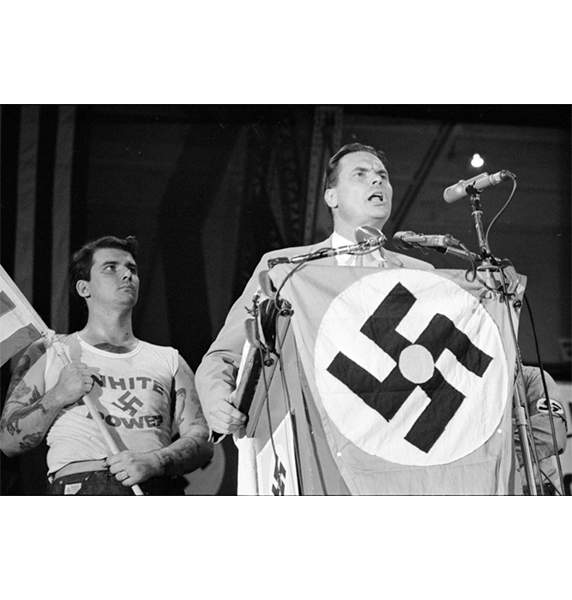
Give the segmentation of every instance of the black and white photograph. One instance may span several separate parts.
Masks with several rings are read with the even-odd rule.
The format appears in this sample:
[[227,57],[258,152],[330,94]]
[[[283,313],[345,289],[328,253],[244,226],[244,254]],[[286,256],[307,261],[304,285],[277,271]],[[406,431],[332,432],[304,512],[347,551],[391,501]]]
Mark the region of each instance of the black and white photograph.
[[192,597],[266,599],[393,597],[414,598],[562,597],[567,592],[571,531],[567,501],[572,494],[572,168],[569,21],[560,3],[525,4],[437,2],[273,3],[110,2],[85,5],[69,0],[23,0],[2,9],[0,97],[0,486],[2,597],[113,598]]
[[566,105],[251,105],[247,106],[11,105],[2,107],[2,418],[0,426],[2,494],[317,495],[570,495],[572,483],[571,425],[570,248],[570,107]]

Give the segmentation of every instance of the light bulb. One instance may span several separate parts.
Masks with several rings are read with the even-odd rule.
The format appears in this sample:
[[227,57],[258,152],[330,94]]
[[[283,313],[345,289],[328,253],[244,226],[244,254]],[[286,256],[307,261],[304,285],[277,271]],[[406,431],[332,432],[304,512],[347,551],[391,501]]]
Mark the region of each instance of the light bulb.
[[474,153],[472,157],[470,162],[471,166],[475,168],[479,168],[483,166],[485,161],[484,160],[482,156],[478,153]]

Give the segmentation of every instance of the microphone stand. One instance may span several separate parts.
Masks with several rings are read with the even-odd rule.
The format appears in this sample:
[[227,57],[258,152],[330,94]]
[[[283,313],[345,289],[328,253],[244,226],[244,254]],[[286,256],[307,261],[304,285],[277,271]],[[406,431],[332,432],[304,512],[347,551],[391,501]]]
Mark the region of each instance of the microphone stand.
[[360,255],[364,254],[368,254],[382,247],[386,240],[385,236],[379,232],[380,236],[365,238],[355,244],[342,246],[336,248],[332,247],[322,247],[312,252],[291,256],[281,256],[269,259],[268,258],[267,265],[269,269],[273,268],[276,264],[296,264],[300,266],[308,262],[324,258],[328,258],[342,254]]
[[[538,495],[538,490],[543,494],[542,482],[535,446],[529,442],[533,440],[528,411],[521,355],[516,332],[512,318],[510,307],[508,285],[508,275],[503,271],[508,261],[500,261],[492,255],[484,232],[482,220],[483,212],[481,205],[479,191],[471,184],[466,189],[469,194],[473,220],[479,249],[480,265],[477,270],[486,272],[488,282],[493,284],[492,289],[501,295],[507,311],[510,326],[512,342],[515,349],[517,374],[516,381],[516,392],[513,396],[514,400],[513,405],[522,452],[523,463],[527,482],[530,495]],[[538,478],[538,489],[536,482],[534,466],[536,466]],[[495,279],[495,274],[499,276],[500,281]]]
[[470,196],[470,200],[475,229],[476,231],[478,247],[479,247],[479,252],[484,264],[491,256],[490,250],[484,232],[482,220],[483,212],[480,200],[480,194],[476,188],[472,185],[469,185],[466,189]]

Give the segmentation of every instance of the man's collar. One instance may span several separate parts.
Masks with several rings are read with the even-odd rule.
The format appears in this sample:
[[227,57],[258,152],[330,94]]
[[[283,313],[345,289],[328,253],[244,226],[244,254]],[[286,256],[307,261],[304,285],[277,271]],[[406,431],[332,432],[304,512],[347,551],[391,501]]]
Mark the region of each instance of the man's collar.
[[[338,233],[334,231],[331,236],[330,240],[332,248],[338,248],[343,246],[352,245],[356,243],[355,241],[349,240],[343,236]],[[346,254],[335,256],[335,260],[336,264],[341,265],[348,266],[355,263],[355,257]]]
[[341,235],[334,230],[331,237],[331,243],[332,247],[337,248],[341,246],[352,245],[357,242],[354,240],[350,240]]
[[[384,266],[387,257],[392,266],[403,267],[404,265],[398,254],[383,249],[366,254],[361,261],[364,266]],[[355,240],[349,240],[335,231],[331,235],[330,241],[333,248],[349,245],[353,245],[357,243]],[[338,265],[354,266],[356,262],[356,255],[342,254],[335,257]]]

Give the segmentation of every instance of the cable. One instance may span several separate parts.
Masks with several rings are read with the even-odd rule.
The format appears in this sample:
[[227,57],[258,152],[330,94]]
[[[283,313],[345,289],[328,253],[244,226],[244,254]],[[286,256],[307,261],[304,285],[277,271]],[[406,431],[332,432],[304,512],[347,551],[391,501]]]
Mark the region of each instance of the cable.
[[524,293],[524,302],[526,306],[531,325],[537,358],[544,392],[547,402],[549,418],[554,454],[556,458],[557,467],[562,495],[564,495],[564,480],[560,458],[557,448],[557,444],[552,407],[544,374],[544,368],[540,353],[534,320],[530,304],[527,295]]
[[318,249],[307,258],[303,261],[299,263],[288,273],[279,286],[274,296],[273,302],[277,310],[280,311],[279,298],[280,300],[280,293],[286,282],[310,260],[311,260],[314,255],[322,252],[324,249]]
[[497,221],[508,206],[512,199],[515,193],[517,186],[516,178],[512,174],[508,174],[510,175],[512,180],[513,186],[508,198],[504,204],[501,208],[492,219],[489,224],[486,231],[485,236],[485,247],[490,248],[488,238],[489,238],[489,234],[495,222]]
[[[524,419],[525,437],[523,438],[521,430],[522,423],[517,420],[517,424],[519,431],[519,436],[521,441],[523,458],[527,475],[527,481],[530,486],[534,485],[535,492],[540,491],[540,495],[544,495],[540,473],[540,466],[532,431],[524,378],[524,374],[522,368],[522,360],[515,327],[511,313],[509,301],[507,277],[502,268],[496,268],[500,276],[501,294],[507,311],[508,321],[516,355],[516,372],[515,381],[520,378],[521,388],[517,384],[515,398],[524,414]],[[531,472],[529,473],[526,466],[527,462],[527,448],[530,452]],[[535,479],[538,474],[539,490],[538,490]],[[522,399],[519,389],[525,395]],[[536,468],[536,474],[533,472]]]
[[319,455],[318,449],[316,444],[314,427],[309,408],[305,390],[309,388],[301,360],[297,345],[294,345],[296,356],[296,360],[298,371],[300,375],[301,393],[301,399],[302,403],[311,446],[318,478],[320,482],[322,491],[321,495],[329,495]]
[[[280,349],[277,348],[278,367],[280,371],[282,385],[286,398],[288,413],[291,418],[293,441],[293,448],[299,494],[304,495],[302,483],[302,479],[301,462],[299,454],[299,448],[297,428],[295,420],[295,413],[292,409],[292,405],[289,388],[286,378],[285,370],[282,355],[282,341],[277,339],[277,343],[280,343]],[[277,326],[275,331],[278,331]]]
[[[279,370],[281,378],[282,387],[286,398],[287,412],[287,418],[291,418],[290,422],[292,427],[294,458],[296,466],[296,477],[299,493],[302,494],[301,467],[297,437],[297,430],[293,419],[294,415],[292,411],[289,387],[286,381],[284,368],[284,364],[282,360],[282,345],[278,335],[277,319],[280,313],[276,313],[275,318],[274,329],[276,333],[276,342],[275,353],[277,360],[277,364],[275,368]],[[264,401],[268,420],[269,436],[274,457],[275,469],[275,475],[278,471],[278,466],[281,462],[276,447],[270,409],[270,386],[266,376],[266,369],[262,366],[262,374],[264,385]],[[260,359],[263,366],[264,364],[263,349],[259,347]],[[276,477],[278,486],[280,484],[279,478]]]
[[[331,247],[322,247],[309,254],[305,259],[297,264],[286,276],[281,283],[276,292],[274,298],[274,303],[277,310],[280,310],[279,303],[279,299],[280,293],[286,282],[299,270],[310,261],[329,256],[330,255],[324,254],[331,251]],[[381,248],[378,246],[370,247],[366,245],[364,251],[355,250],[346,252],[351,255],[363,255],[370,254]]]
[[550,486],[556,493],[555,495],[559,495],[559,496],[563,495],[554,485],[548,474],[546,473],[541,469],[540,470],[541,474]]
[[[275,461],[275,470],[277,467],[279,462],[279,458],[277,453],[274,439],[273,434],[272,423],[270,411],[269,392],[269,385],[268,381],[266,377],[266,370],[262,365],[262,374],[264,385],[264,390],[265,394],[264,399],[265,407],[267,412],[269,432],[269,436],[274,457]],[[258,349],[259,353],[261,362],[264,366],[264,359],[262,347]]]

